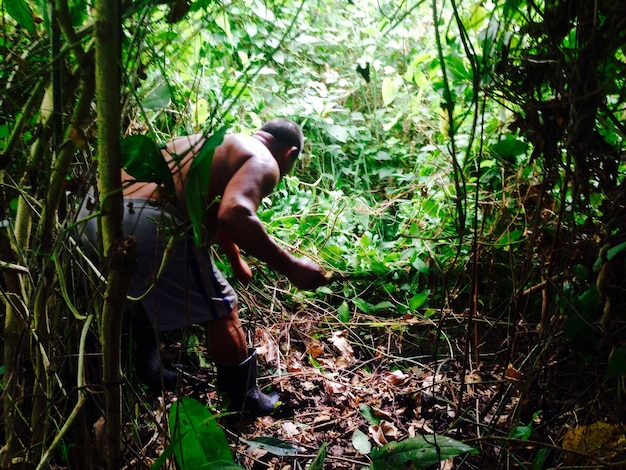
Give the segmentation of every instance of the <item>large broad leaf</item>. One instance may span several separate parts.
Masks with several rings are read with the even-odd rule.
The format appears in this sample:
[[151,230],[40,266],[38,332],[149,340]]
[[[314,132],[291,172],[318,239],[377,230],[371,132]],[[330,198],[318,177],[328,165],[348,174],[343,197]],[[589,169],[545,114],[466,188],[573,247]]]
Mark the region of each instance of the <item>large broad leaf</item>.
[[213,203],[215,201],[208,201],[209,187],[212,163],[215,150],[222,142],[227,129],[227,127],[223,126],[206,140],[190,166],[187,178],[186,200],[188,212],[192,226],[194,235],[194,240],[197,245],[201,244],[202,225],[207,204]]
[[402,80],[400,76],[390,77],[388,76],[383,78],[381,92],[384,106],[389,106],[396,98],[402,84]]
[[277,456],[285,456],[294,455],[300,453],[303,449],[292,444],[277,438],[261,436],[250,440],[240,439],[251,448],[253,449],[257,448],[265,450]]
[[[233,468],[234,461],[224,432],[217,422],[216,418],[210,410],[196,400],[188,397],[184,397],[173,403],[169,414],[173,451],[179,470],[196,470],[206,468]],[[227,463],[231,467],[223,467]]]
[[426,290],[416,294],[409,300],[409,306],[412,311],[414,311],[418,309],[424,305],[428,299],[430,295],[430,290]]
[[35,25],[32,12],[25,0],[12,0],[3,2],[8,14],[23,28],[32,34],[35,30]]
[[490,147],[490,153],[511,164],[516,163],[516,157],[525,154],[528,148],[528,143],[512,137],[508,137],[500,141]]
[[148,93],[142,101],[141,104],[144,109],[151,110],[157,110],[165,108],[168,106],[171,100],[171,93],[170,88],[168,84],[160,84],[155,88]]
[[469,453],[478,454],[477,450],[459,441],[443,436],[429,435],[427,436],[418,436],[397,442],[391,442],[378,449],[372,450],[372,463],[369,469],[376,470],[401,470],[407,468],[407,464],[412,464],[412,468],[421,469],[463,454]]
[[146,136],[140,135],[134,135],[122,140],[120,151],[121,166],[134,178],[138,181],[159,183],[163,185],[170,196],[175,197],[175,192],[174,183],[171,171],[163,156],[159,147],[155,142]]

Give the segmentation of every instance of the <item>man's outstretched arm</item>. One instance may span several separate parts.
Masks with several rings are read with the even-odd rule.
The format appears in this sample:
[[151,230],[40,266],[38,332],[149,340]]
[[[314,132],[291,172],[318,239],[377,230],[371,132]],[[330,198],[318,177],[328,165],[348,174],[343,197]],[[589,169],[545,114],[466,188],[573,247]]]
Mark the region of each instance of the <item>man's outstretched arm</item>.
[[268,161],[252,158],[232,177],[223,194],[218,215],[219,230],[223,230],[230,240],[247,253],[268,264],[271,268],[284,275],[297,287],[304,289],[314,289],[329,282],[322,268],[312,261],[295,257],[281,247],[270,237],[256,213],[262,199],[270,193],[278,181],[280,173],[278,167],[274,161]]

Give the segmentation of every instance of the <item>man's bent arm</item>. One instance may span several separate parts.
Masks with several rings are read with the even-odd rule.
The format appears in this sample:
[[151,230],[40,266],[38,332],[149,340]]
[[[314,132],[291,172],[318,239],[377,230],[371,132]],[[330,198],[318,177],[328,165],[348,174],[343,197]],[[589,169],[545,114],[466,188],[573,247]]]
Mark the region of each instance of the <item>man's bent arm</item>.
[[218,229],[225,231],[229,239],[249,254],[266,263],[273,269],[286,276],[298,287],[305,289],[311,289],[327,283],[323,270],[316,263],[295,257],[281,247],[270,237],[256,213],[262,199],[271,192],[279,178],[279,170],[274,160],[268,161],[253,158],[248,161],[230,180],[222,197],[218,214]]
[[238,206],[220,213],[218,221],[219,227],[233,243],[250,255],[268,264],[271,268],[284,275],[289,275],[297,259],[275,242],[266,231],[262,223],[255,213],[251,213],[246,207]]

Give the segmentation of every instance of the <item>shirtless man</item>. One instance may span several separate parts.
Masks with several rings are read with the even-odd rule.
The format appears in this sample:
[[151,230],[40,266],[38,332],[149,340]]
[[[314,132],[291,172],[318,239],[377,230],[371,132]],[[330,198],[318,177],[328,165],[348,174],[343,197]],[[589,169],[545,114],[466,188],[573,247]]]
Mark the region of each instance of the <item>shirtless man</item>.
[[[205,247],[199,248],[194,245],[188,222],[186,202],[186,186],[189,167],[205,141],[202,134],[178,138],[168,143],[162,153],[172,168],[177,198],[174,204],[164,202],[163,188],[156,183],[136,182],[123,171],[124,199],[124,234],[135,234],[138,240],[137,267],[132,280],[129,295],[140,299],[130,305],[136,347],[135,362],[138,378],[150,386],[171,386],[176,383],[177,372],[162,368],[158,354],[157,332],[180,328],[196,323],[210,322],[209,333],[210,354],[217,367],[217,387],[230,398],[230,409],[253,415],[269,414],[273,409],[278,397],[263,394],[256,385],[257,368],[255,351],[249,348],[238,316],[237,297],[233,289],[214,266],[206,248],[216,242],[227,255],[237,279],[244,284],[252,280],[252,271],[240,255],[240,249],[266,263],[277,272],[284,275],[299,289],[313,289],[330,282],[323,269],[312,261],[295,257],[281,247],[268,235],[256,212],[263,198],[270,194],[280,179],[291,170],[303,148],[303,136],[299,125],[285,119],[272,119],[251,136],[241,134],[227,135],[214,152],[204,228]],[[173,250],[161,272],[157,275],[164,251],[173,232],[179,234]],[[94,240],[95,222],[86,231],[89,239]],[[178,164],[173,166],[173,155],[177,156]]]

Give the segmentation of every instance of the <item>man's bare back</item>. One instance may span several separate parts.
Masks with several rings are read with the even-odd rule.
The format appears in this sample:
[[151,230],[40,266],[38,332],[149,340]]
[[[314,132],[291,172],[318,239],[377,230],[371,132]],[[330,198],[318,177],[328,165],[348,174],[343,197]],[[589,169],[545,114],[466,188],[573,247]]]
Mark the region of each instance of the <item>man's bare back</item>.
[[[231,201],[235,198],[241,202],[242,198],[249,198],[256,211],[263,197],[269,194],[280,178],[280,169],[277,162],[263,142],[264,138],[260,133],[250,136],[242,134],[225,135],[224,141],[215,150],[211,169],[210,190],[206,203],[209,210],[206,220],[208,228],[217,226],[217,215],[220,201],[224,199]],[[200,150],[205,141],[203,133],[177,138],[169,142],[162,150],[163,156],[168,163],[172,171],[179,209],[186,213],[186,183],[191,163]],[[159,200],[163,198],[162,189],[157,183],[145,182],[133,182],[132,176],[122,170],[123,197],[141,198]]]

